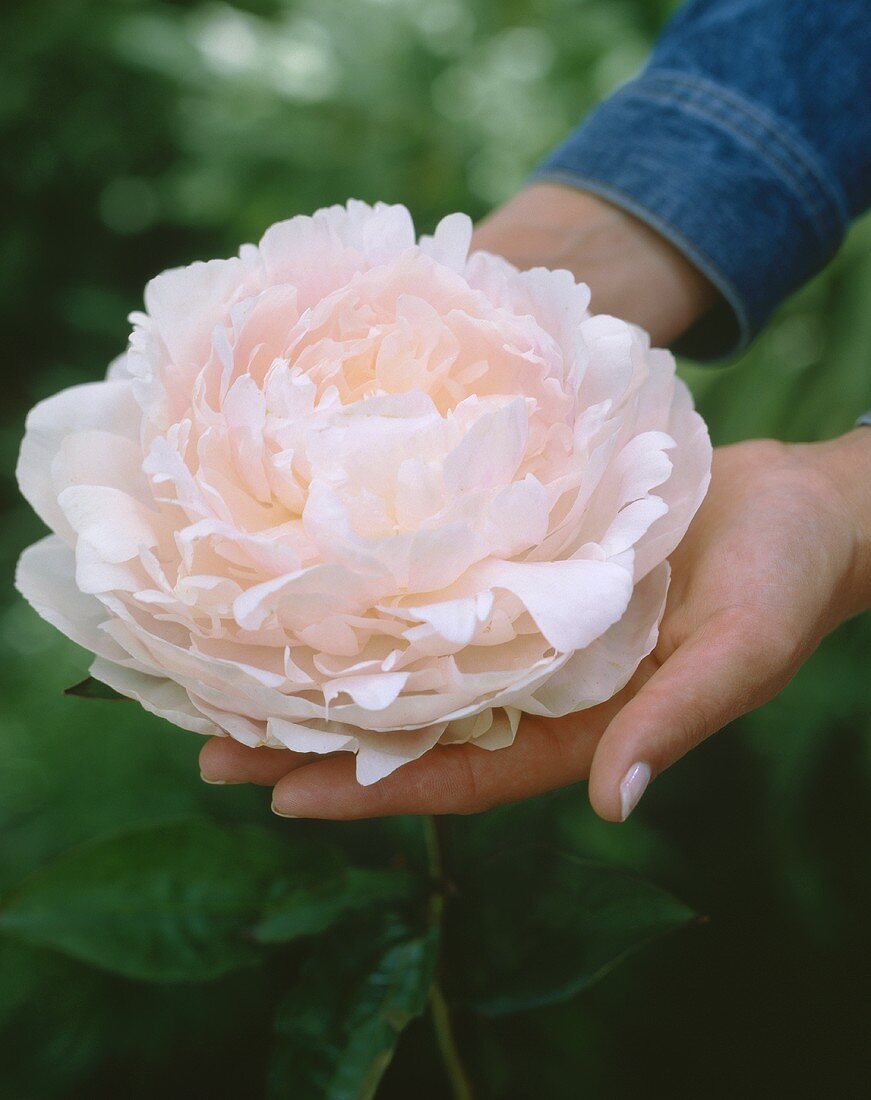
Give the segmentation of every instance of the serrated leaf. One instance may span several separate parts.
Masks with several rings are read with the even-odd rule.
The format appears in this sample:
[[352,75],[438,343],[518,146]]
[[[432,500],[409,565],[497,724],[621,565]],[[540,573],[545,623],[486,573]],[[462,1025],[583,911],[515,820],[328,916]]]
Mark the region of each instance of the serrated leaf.
[[44,946],[129,978],[156,981],[191,981],[211,979],[257,959],[260,949],[250,934],[270,881],[288,867],[286,849],[270,833],[254,828],[228,830],[201,819],[130,830],[83,845],[28,879],[0,902],[0,932],[33,944]]
[[114,701],[130,701],[128,697],[119,693],[112,688],[90,676],[81,681],[66,688],[63,694],[67,696]]
[[666,891],[627,870],[581,859],[573,854],[536,845],[505,850],[478,865],[460,885],[458,896],[448,911],[454,997],[494,1016],[566,1000],[591,985],[633,950],[691,921],[696,914]]
[[419,889],[413,876],[403,871],[340,867],[327,874],[312,875],[289,883],[286,894],[270,903],[253,933],[260,943],[286,943],[298,938],[323,932],[345,916],[367,908],[391,906],[412,899]]
[[412,936],[405,930],[385,929],[383,920],[378,928],[358,927],[330,936],[308,960],[295,987],[286,995],[277,1012],[275,1023],[276,1040],[270,1074],[270,1099],[282,1100],[291,1094],[295,1100],[371,1100],[392,1057],[397,1042],[404,1028],[425,1009],[437,959],[438,930],[435,926],[422,935]]

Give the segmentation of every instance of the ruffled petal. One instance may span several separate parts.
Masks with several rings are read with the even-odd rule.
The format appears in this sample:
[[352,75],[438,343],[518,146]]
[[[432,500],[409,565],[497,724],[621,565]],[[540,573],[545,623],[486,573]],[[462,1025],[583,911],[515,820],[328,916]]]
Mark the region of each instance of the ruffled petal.
[[178,727],[207,736],[213,736],[221,733],[221,729],[194,707],[186,691],[172,680],[150,676],[97,657],[88,670],[92,677],[123,695],[136,701],[146,710],[171,722]]
[[29,413],[26,422],[26,432],[19,455],[16,473],[21,492],[43,521],[64,538],[72,540],[74,536],[57,501],[58,490],[52,475],[53,465],[61,448],[70,436],[92,430],[99,430],[132,442],[138,441],[141,421],[141,411],[134,398],[132,386],[127,380],[89,383],[69,388],[37,404]]
[[32,545],[23,552],[18,562],[15,579],[16,588],[40,616],[80,646],[111,660],[124,654],[102,629],[103,625],[110,617],[110,613],[98,599],[81,591],[75,580],[76,565],[74,553],[59,537],[51,535]]
[[622,616],[628,606],[632,591],[632,575],[622,566],[610,561],[571,560],[546,563],[490,562],[481,566],[475,575],[490,588],[504,588],[518,597],[549,644],[559,652],[565,653],[584,648],[602,634]]
[[577,650],[556,673],[518,704],[527,712],[550,717],[559,717],[596,705],[609,699],[625,686],[641,662],[653,649],[657,643],[659,624],[664,610],[670,575],[668,563],[663,561],[635,588],[625,615],[585,649]]

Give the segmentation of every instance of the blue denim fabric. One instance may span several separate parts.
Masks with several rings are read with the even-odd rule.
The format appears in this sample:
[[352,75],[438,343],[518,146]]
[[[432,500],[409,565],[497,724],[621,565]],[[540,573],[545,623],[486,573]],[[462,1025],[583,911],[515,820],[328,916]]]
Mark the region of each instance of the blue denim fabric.
[[690,0],[665,28],[645,69],[592,112],[581,126],[537,168],[532,178],[563,182],[600,195],[633,213],[672,241],[718,288],[724,301],[680,340],[676,349],[699,358],[716,358],[743,349],[782,299],[822,268],[838,249],[849,221],[871,205],[871,0]]

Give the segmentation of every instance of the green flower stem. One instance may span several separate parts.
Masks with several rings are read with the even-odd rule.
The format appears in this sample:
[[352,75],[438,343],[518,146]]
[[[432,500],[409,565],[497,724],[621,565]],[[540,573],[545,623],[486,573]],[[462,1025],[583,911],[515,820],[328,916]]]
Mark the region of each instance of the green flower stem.
[[[462,1062],[454,1033],[449,1009],[437,977],[430,990],[430,1008],[436,1040],[445,1071],[451,1087],[454,1100],[474,1100],[474,1095],[468,1075]],[[430,903],[429,917],[431,924],[441,924],[445,902],[444,889],[444,863],[437,819],[430,815],[421,817],[429,869],[434,888]]]
[[436,980],[430,990],[430,1006],[436,1037],[444,1068],[452,1089],[454,1100],[474,1100],[474,1095],[465,1068],[462,1063],[453,1032],[449,1011],[440,986]]

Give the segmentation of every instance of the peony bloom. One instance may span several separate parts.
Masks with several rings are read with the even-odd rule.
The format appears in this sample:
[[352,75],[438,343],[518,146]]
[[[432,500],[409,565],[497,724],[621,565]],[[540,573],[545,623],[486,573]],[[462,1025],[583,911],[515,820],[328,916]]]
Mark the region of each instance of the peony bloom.
[[668,582],[667,557],[682,537],[707,488],[711,454],[707,432],[667,351],[650,349],[646,333],[614,317],[589,315],[588,290],[565,271],[519,271],[493,254],[468,254],[471,226],[465,215],[452,214],[419,243],[405,207],[353,202],[276,224],[237,257],[166,271],[149,283],[125,354],[113,363],[104,381],[73,387],[37,405],[29,415],[17,472],[22,492],[53,532],[22,554],[16,584],[40,615],[96,656],[91,675],[184,729],[304,752],[356,751],[358,780],[370,784],[439,743],[471,742],[490,750],[511,744],[521,712],[557,717],[604,701],[622,687],[655,642]]

